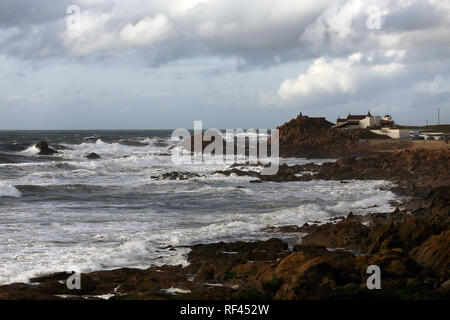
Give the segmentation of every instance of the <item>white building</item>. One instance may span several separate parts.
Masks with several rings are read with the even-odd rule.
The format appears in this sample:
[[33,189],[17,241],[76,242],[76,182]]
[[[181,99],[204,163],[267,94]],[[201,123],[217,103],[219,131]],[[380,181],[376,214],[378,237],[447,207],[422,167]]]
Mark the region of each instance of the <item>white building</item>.
[[384,129],[376,130],[369,130],[372,132],[381,135],[385,135],[391,138],[396,139],[409,139],[410,137],[410,129],[398,129],[386,128],[382,128]]
[[[353,115],[349,114],[346,118],[338,118],[335,127],[340,128],[346,128],[353,129],[362,128],[364,129],[369,128],[380,127],[382,124],[382,120],[380,116],[372,116],[370,112],[366,115]],[[393,120],[388,120],[391,121]]]

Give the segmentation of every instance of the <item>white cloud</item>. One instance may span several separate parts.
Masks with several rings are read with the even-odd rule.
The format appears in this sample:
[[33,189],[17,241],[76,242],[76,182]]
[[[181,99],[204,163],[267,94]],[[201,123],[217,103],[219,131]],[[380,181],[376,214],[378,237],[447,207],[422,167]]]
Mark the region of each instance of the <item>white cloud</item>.
[[378,81],[387,77],[391,78],[403,70],[402,57],[401,53],[388,52],[383,55],[391,58],[389,62],[377,64],[373,63],[374,60],[373,55],[364,55],[360,53],[353,54],[346,58],[329,59],[321,58],[317,59],[313,63],[306,71],[294,79],[287,79],[281,83],[278,93],[280,97],[287,100],[296,98],[316,96],[320,97],[326,94],[335,95],[337,94],[352,95],[372,81]]
[[439,75],[440,76],[436,76],[433,80],[429,81],[424,81],[417,84],[415,88],[417,92],[421,93],[425,93],[431,95],[437,95],[443,93],[450,93],[450,77],[443,77]]
[[169,34],[171,28],[171,24],[166,15],[162,14],[159,14],[152,18],[146,18],[140,21],[134,25],[129,23],[120,31],[120,40],[127,44],[132,45],[149,45],[157,41],[165,39]]
[[316,20],[316,21],[307,27],[300,38],[300,40],[309,44],[316,48],[323,46],[325,42],[325,38],[334,39],[341,41],[356,33],[356,31],[353,27],[353,21],[361,12],[362,5],[361,0],[352,0],[346,2],[340,1],[336,1],[323,12]]

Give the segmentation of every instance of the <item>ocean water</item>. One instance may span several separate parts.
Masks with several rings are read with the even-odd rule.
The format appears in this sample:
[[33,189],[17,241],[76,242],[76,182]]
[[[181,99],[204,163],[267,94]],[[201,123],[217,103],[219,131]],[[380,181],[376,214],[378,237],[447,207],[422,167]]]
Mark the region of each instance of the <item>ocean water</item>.
[[[187,244],[222,241],[267,239],[274,236],[289,237],[296,242],[299,235],[268,234],[260,230],[268,226],[299,225],[309,221],[322,220],[352,212],[359,214],[393,210],[387,202],[396,196],[387,190],[391,184],[386,181],[351,181],[346,184],[328,181],[251,184],[251,177],[225,176],[212,173],[229,167],[211,156],[201,165],[184,164],[176,165],[167,154],[176,142],[170,142],[170,130],[148,131],[0,131],[0,284],[29,281],[29,277],[65,270],[76,265],[84,272],[122,267],[147,268],[152,265],[173,264],[186,264]],[[151,177],[172,171],[195,172],[202,176],[182,181],[158,180]],[[50,146],[65,150],[54,156],[38,156],[34,144],[42,140],[48,141]],[[326,160],[280,159],[281,163],[323,162]],[[92,151],[101,155],[102,160],[89,160],[84,157]]]

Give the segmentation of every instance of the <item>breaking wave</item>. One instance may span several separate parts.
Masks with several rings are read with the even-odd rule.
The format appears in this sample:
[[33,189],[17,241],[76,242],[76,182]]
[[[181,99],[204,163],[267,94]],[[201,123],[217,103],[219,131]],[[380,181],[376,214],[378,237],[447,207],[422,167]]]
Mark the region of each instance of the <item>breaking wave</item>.
[[15,187],[13,185],[7,184],[4,182],[0,182],[0,197],[13,197],[17,198],[22,196],[22,193]]

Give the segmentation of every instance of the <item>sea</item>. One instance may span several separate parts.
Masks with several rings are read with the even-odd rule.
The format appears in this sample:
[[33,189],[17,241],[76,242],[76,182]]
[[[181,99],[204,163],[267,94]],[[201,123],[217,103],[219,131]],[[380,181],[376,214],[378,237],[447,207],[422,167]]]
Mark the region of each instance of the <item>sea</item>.
[[[172,130],[93,131],[0,131],[0,284],[30,281],[31,277],[73,269],[74,265],[84,272],[115,269],[123,267],[146,268],[156,265],[188,265],[186,257],[191,244],[241,240],[250,241],[278,237],[295,244],[300,242],[300,234],[278,234],[264,232],[265,227],[299,225],[309,222],[323,223],[334,217],[346,215],[351,211],[356,215],[371,212],[388,212],[394,209],[389,203],[398,197],[388,190],[393,185],[387,181],[327,181],[250,183],[252,177],[232,175],[226,176],[214,172],[229,168],[230,163],[219,161],[216,156],[207,156],[201,164],[187,161],[181,164],[173,160],[172,154],[179,146],[180,141],[171,139]],[[34,144],[43,140],[61,152],[52,156],[40,156]],[[199,175],[183,180],[169,180],[154,178],[173,171],[195,173]],[[310,162],[321,163],[337,159],[309,159],[279,158],[280,163],[301,164]],[[85,157],[93,151],[102,157],[98,160],[90,160]],[[243,170],[258,170],[257,166],[248,168]]]

